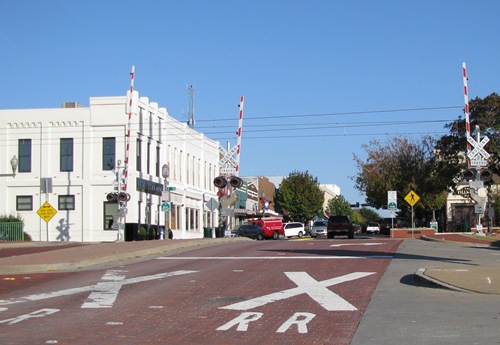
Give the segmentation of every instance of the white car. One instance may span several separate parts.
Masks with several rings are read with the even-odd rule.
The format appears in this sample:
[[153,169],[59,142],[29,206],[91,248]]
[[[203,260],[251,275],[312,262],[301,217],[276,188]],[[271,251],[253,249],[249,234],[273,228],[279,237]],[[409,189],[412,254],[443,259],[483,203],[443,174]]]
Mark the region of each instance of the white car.
[[326,237],[327,231],[327,220],[318,220],[313,223],[310,234],[312,238],[313,237],[324,236]]
[[290,223],[286,223],[283,225],[284,229],[284,233],[285,237],[289,238],[290,237],[297,237],[301,238],[305,235],[305,231],[304,224],[303,224],[299,222],[288,222]]
[[380,232],[380,224],[376,222],[369,222],[367,226],[366,231],[368,233],[375,234],[379,234]]

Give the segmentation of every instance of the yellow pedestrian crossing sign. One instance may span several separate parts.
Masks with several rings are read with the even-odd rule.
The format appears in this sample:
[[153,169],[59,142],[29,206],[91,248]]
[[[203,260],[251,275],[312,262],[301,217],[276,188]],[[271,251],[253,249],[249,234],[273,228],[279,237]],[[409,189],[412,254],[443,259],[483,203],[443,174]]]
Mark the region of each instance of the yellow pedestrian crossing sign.
[[404,199],[413,207],[420,199],[420,198],[414,191],[410,191],[405,197]]
[[49,222],[52,217],[58,212],[47,202],[45,202],[40,208],[37,212],[37,213],[45,222]]

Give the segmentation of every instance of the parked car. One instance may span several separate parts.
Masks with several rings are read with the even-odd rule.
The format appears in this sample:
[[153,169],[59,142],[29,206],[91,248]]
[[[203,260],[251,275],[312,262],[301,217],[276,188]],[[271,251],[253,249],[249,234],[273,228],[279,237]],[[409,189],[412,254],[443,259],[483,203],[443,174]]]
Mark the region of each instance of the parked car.
[[354,233],[357,233],[358,234],[362,232],[362,228],[360,224],[358,224],[354,223],[353,225],[354,229]]
[[260,228],[265,232],[265,238],[271,238],[275,240],[279,239],[280,237],[284,235],[284,231],[283,226],[282,219],[277,217],[262,217],[264,218],[249,219],[247,222]]
[[347,235],[349,239],[354,239],[354,229],[353,225],[349,216],[345,215],[335,215],[329,217],[327,225],[327,238],[333,238],[337,235]]
[[380,224],[377,222],[369,222],[367,225],[366,232],[372,234],[379,234],[380,232]]
[[248,224],[242,224],[244,225],[240,225],[235,229],[231,231],[231,237],[247,237],[253,239],[259,240],[263,240],[265,237],[265,231],[260,228],[256,226]]
[[285,237],[289,238],[290,237],[297,237],[301,238],[305,235],[305,231],[304,224],[299,222],[291,222],[283,224],[284,232]]
[[327,230],[327,220],[318,220],[313,223],[310,234],[312,236],[310,237],[326,236]]

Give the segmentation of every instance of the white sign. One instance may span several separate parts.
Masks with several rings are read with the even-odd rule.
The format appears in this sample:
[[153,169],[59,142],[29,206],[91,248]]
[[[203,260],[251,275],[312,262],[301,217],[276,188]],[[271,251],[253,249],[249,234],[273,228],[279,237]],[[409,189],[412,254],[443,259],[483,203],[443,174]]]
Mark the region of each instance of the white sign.
[[482,148],[489,142],[489,138],[485,136],[483,139],[478,142],[475,140],[470,136],[467,136],[467,141],[475,148],[466,155],[471,159],[478,157],[483,157],[481,158],[488,159],[491,155]]
[[397,191],[388,191],[388,210],[396,210],[397,208]]

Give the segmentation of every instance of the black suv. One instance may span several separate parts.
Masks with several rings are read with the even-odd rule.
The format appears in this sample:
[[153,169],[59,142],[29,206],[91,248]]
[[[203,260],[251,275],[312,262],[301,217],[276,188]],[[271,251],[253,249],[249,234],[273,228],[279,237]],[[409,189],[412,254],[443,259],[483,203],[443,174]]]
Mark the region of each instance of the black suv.
[[349,239],[354,239],[354,227],[351,221],[349,216],[345,215],[336,215],[334,216],[330,216],[328,220],[327,227],[327,238],[333,238],[337,235],[347,235]]

